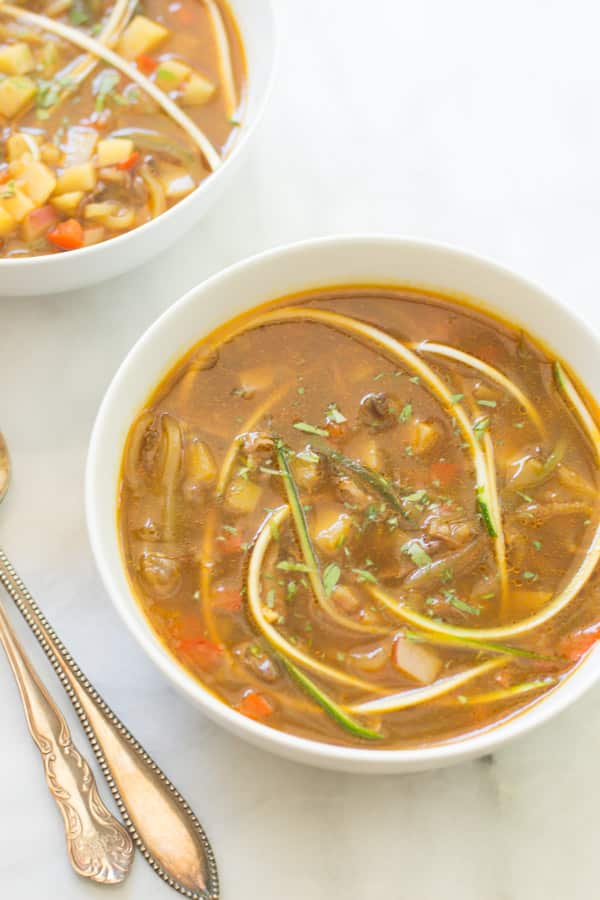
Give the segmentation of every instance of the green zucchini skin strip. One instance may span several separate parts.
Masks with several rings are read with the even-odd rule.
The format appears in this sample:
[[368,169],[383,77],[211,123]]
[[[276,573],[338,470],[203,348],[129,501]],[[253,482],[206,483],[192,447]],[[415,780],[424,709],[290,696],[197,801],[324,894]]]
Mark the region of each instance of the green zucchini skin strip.
[[321,565],[314,549],[310,535],[303,507],[299,495],[296,483],[290,468],[287,457],[288,450],[279,442],[276,451],[283,482],[303,559],[308,569],[307,573],[316,601],[324,613],[341,627],[365,634],[371,633],[380,634],[386,633],[386,628],[363,625],[339,613],[331,602],[323,585]]
[[500,701],[511,697],[546,689],[557,683],[556,677],[543,680],[539,680],[517,684],[507,688],[475,695],[465,697],[461,702],[467,705],[475,705]]
[[408,518],[407,514],[399,499],[394,492],[388,480],[373,470],[358,461],[324,445],[318,445],[316,450],[351,473],[356,478],[374,490],[396,511],[400,513],[403,517]]
[[593,418],[561,363],[558,360],[554,362],[553,370],[556,385],[568,404],[572,407],[593,445],[597,464],[600,465],[600,431]]
[[424,687],[410,689],[363,703],[349,706],[348,710],[353,714],[366,715],[397,711],[435,700],[453,691],[472,680],[506,664],[506,659],[502,658],[485,662],[477,666],[439,680]]
[[533,651],[515,647],[506,644],[489,641],[481,641],[474,638],[457,637],[452,635],[432,634],[407,630],[403,635],[409,640],[418,643],[424,643],[439,646],[460,646],[480,652],[494,653],[500,655],[560,663],[560,659],[556,657],[550,657],[539,654]]
[[352,735],[358,737],[369,740],[381,740],[384,736],[376,731],[360,724],[347,713],[293,664],[283,656],[278,654],[279,659],[290,675],[304,690],[335,722]]

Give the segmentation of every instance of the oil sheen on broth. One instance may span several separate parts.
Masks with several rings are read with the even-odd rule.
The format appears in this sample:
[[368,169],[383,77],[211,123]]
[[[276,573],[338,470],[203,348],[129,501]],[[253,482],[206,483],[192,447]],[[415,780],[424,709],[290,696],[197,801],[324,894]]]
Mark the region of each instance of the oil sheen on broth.
[[[236,25],[224,0],[140,0],[37,0],[26,7],[0,6],[0,259],[63,252],[101,242],[150,221],[191,193],[219,165],[235,137],[243,112],[245,69],[243,51]],[[126,72],[100,55],[106,46],[114,50],[118,61],[133,68]],[[92,51],[80,43],[92,40]],[[157,94],[148,94],[147,83]]]
[[406,290],[356,287],[287,298],[236,319],[197,346],[161,383],[132,427],[125,450],[120,491],[120,533],[124,558],[134,591],[153,628],[177,661],[225,703],[267,726],[307,738],[374,749],[418,746],[448,740],[489,727],[535,702],[558,685],[598,637],[598,475],[596,411],[560,364],[523,332],[455,301]]

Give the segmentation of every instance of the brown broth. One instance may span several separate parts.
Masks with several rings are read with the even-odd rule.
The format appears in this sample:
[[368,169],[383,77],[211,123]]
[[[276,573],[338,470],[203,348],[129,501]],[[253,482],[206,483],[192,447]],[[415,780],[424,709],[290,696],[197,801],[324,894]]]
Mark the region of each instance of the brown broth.
[[[508,594],[503,601],[493,543],[476,508],[473,464],[455,423],[422,380],[369,343],[322,324],[305,320],[266,325],[235,335],[258,311],[246,314],[204,340],[170,372],[149,399],[127,442],[120,491],[119,527],[125,563],[136,596],[159,638],[182,665],[225,703],[285,732],[337,744],[381,748],[408,747],[448,740],[489,727],[513,715],[554,688],[592,644],[598,624],[598,581],[595,573],[575,599],[548,623],[504,642],[539,656],[513,657],[497,669],[431,702],[376,716],[353,716],[360,724],[381,730],[381,740],[367,741],[344,730],[295,681],[249,615],[246,588],[249,555],[270,511],[287,502],[276,454],[264,436],[276,436],[286,447],[322,572],[340,579],[328,598],[347,624],[330,619],[314,599],[292,521],[283,522],[266,553],[261,588],[262,611],[280,634],[318,662],[368,683],[368,690],[341,685],[300,665],[301,670],[334,702],[343,708],[455,674],[497,655],[484,648],[409,642],[430,674],[421,682],[395,664],[398,637],[417,630],[390,613],[367,590],[374,582],[428,618],[471,629],[508,626],[543,609],[567,581],[589,545],[597,514],[597,468],[591,443],[554,383],[551,356],[524,332],[464,304],[410,290],[357,287],[318,292],[279,301],[275,306],[303,305],[337,312],[374,325],[402,342],[436,341],[456,347],[497,368],[522,389],[544,420],[543,436],[509,393],[470,368],[450,360],[423,356],[475,423],[488,419],[485,430],[492,438],[507,554]],[[401,515],[371,489],[319,454],[324,446],[361,462],[385,477],[402,502]],[[224,495],[219,497],[205,462],[193,472],[192,445],[208,448],[216,474],[237,434],[255,434],[239,451]],[[534,482],[521,487],[514,473],[524,464]],[[298,422],[325,432],[321,436],[297,429]],[[507,690],[533,683],[532,691],[520,694]],[[309,452],[304,462],[293,454]]]
[[[172,207],[210,175],[211,168],[193,139],[135,83],[102,61],[62,102],[54,102],[61,85],[68,84],[67,68],[84,57],[82,51],[68,42],[3,17],[0,12],[0,50],[25,42],[30,49],[36,67],[19,76],[36,83],[36,95],[13,116],[3,116],[0,107],[0,259],[54,253],[106,240],[146,223],[163,210]],[[207,7],[197,0],[142,0],[134,13],[168,29],[166,37],[154,48],[132,62],[168,95],[208,137],[219,156],[225,156],[234,140],[244,113],[245,57],[237,25],[225,1],[217,0],[226,28],[239,107],[233,114],[228,112],[222,86],[214,31]],[[68,208],[61,206],[59,185],[40,192],[31,190],[27,167],[32,160],[29,146],[10,146],[15,135],[26,135],[36,146],[47,179],[57,179],[73,165],[91,164],[94,182],[72,190],[80,194]],[[96,33],[111,12],[113,3],[73,0],[71,8],[56,20]],[[183,63],[214,85],[214,94],[204,102],[189,106],[184,97],[186,80],[179,84],[168,71],[169,62]],[[130,157],[116,164],[101,166],[98,153],[100,142],[113,138],[132,141]],[[61,244],[61,225],[76,222],[65,246]],[[149,186],[153,177],[158,184],[160,203],[154,203]],[[51,3],[36,2],[31,11],[44,15]],[[19,190],[25,194],[24,206],[16,210],[14,200]],[[102,215],[96,204],[110,204],[114,210]],[[72,13],[81,8],[88,19],[81,23]],[[73,151],[78,136],[84,139],[76,156]],[[54,60],[51,65],[43,62],[49,52]]]

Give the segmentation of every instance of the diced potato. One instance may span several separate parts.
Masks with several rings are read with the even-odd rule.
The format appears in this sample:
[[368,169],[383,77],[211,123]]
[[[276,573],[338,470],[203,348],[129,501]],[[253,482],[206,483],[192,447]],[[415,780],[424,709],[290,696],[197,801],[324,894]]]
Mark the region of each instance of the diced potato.
[[352,528],[352,518],[343,507],[333,505],[329,506],[321,506],[317,511],[313,530],[315,543],[321,551],[327,554],[333,554],[346,542]]
[[[58,48],[55,42],[51,41],[47,41],[44,45],[38,59],[42,69],[42,73],[47,80],[49,78],[55,73],[59,66],[60,60]],[[45,14],[49,14],[47,10]]]
[[98,202],[96,203],[90,203],[85,206],[83,215],[85,219],[102,219],[107,216],[114,215],[117,210],[116,204],[109,202]]
[[28,44],[23,42],[19,42],[11,45],[0,48],[0,72],[9,75],[23,75],[31,71],[35,68],[35,62]]
[[178,88],[181,83],[187,79],[191,72],[191,70],[189,66],[179,61],[171,59],[161,63],[156,71],[156,84],[163,90],[167,92]]
[[442,660],[433,650],[420,644],[413,642],[400,634],[395,637],[392,655],[392,661],[395,667],[405,674],[411,677],[422,684],[429,684],[436,680],[442,667]]
[[49,143],[44,143],[40,149],[41,158],[44,162],[52,164],[59,164],[62,159],[62,152],[56,145]]
[[79,166],[90,161],[95,151],[98,140],[98,133],[95,128],[85,126],[78,125],[72,126],[68,129],[65,149],[65,167],[70,167]]
[[84,245],[89,246],[97,243],[103,240],[105,235],[105,228],[101,225],[96,225],[94,226],[84,228]]
[[160,180],[165,191],[165,196],[169,199],[179,199],[185,196],[195,189],[196,185],[192,176],[183,168],[169,164],[163,163],[160,168]]
[[295,456],[292,463],[293,474],[301,491],[305,490],[310,492],[316,488],[320,482],[322,469],[319,459],[314,460],[309,457]]
[[134,145],[132,140],[125,138],[109,138],[98,142],[97,149],[97,161],[99,167],[112,166],[124,162],[130,158],[134,149]]
[[430,451],[437,442],[440,435],[438,427],[434,424],[423,421],[415,421],[412,427],[411,446],[415,455],[423,455]]
[[122,34],[117,46],[117,52],[128,60],[134,60],[141,55],[149,53],[157,47],[169,34],[168,29],[142,15],[137,15],[131,22]]
[[181,103],[185,106],[191,106],[202,105],[209,101],[216,91],[216,86],[209,80],[198,73],[193,73],[185,85],[184,85],[181,97]]
[[27,76],[11,76],[3,79],[0,83],[0,114],[8,118],[12,118],[34,99],[37,90],[35,82]]
[[68,214],[73,213],[79,205],[84,195],[83,191],[76,191],[64,194],[52,198],[51,202],[54,207],[61,212]]
[[376,471],[382,471],[384,467],[384,460],[382,450],[375,439],[370,438],[366,439],[361,437],[351,443],[348,449],[348,454],[357,458],[366,466]]
[[40,206],[44,204],[53,192],[56,185],[56,178],[52,172],[44,163],[35,161],[31,159],[22,159],[13,165],[19,169],[17,176],[19,184],[25,192],[33,201],[36,206]]
[[56,195],[78,191],[87,191],[91,190],[95,187],[97,179],[96,171],[92,163],[84,163],[84,164],[67,168],[58,178],[55,190]]
[[22,132],[16,132],[11,134],[6,143],[6,149],[8,161],[13,162],[22,158],[28,156],[34,159],[39,155],[39,149],[35,138],[31,135],[26,134]]
[[3,208],[5,212],[9,214],[15,222],[20,223],[25,217],[25,216],[35,208],[34,204],[27,194],[24,193],[19,187],[15,186],[10,196],[0,198],[0,208]]
[[4,237],[10,233],[14,229],[16,224],[15,220],[2,205],[2,201],[0,199],[0,237]]
[[247,514],[252,512],[257,506],[261,496],[262,490],[259,485],[249,480],[239,477],[235,477],[231,482],[227,491],[226,500],[226,505],[232,512],[240,514]]
[[184,454],[184,463],[188,479],[206,486],[215,480],[218,471],[214,456],[208,445],[203,441],[194,439],[186,443]]

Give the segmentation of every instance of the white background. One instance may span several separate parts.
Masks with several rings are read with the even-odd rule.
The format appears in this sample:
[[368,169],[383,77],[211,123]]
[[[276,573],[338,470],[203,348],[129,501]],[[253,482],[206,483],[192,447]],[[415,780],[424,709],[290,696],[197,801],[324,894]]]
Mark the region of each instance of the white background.
[[[90,553],[84,522],[83,473],[88,436],[101,395],[126,351],[156,316],[196,282],[234,261],[277,244],[329,233],[386,231],[438,239],[489,255],[535,280],[599,324],[600,128],[598,124],[598,11],[592,0],[507,0],[495,4],[468,0],[277,0],[282,36],[280,66],[272,100],[248,161],[215,211],[175,247],[141,270],[94,289],[51,298],[0,300],[0,421],[16,461],[14,486],[0,514],[0,540],[92,680],[191,802],[212,839],[219,862],[224,900],[329,900],[352,897],[373,900],[563,900],[598,895],[598,800],[600,796],[600,687],[558,719],[486,761],[419,776],[369,778],[318,772],[270,757],[228,736],[172,692],[122,627],[101,586]],[[44,786],[39,759],[25,728],[21,708],[4,659],[0,657],[0,896],[11,900],[95,898],[102,889],[79,882],[66,865],[59,815]],[[111,892],[115,898],[168,898],[169,891],[139,858],[126,885]],[[58,683],[28,638],[34,656],[58,697]]]

